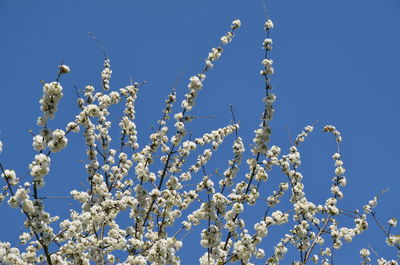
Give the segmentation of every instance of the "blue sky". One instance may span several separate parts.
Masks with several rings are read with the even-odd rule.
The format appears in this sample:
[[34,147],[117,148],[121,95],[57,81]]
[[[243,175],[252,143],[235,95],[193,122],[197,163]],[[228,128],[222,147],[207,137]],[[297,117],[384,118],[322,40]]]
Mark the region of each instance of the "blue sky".
[[[192,126],[194,136],[224,126],[230,122],[229,104],[233,105],[237,119],[242,123],[240,132],[249,151],[254,129],[258,126],[262,109],[263,81],[258,72],[261,68],[264,13],[261,1],[93,1],[4,1],[0,2],[0,71],[1,75],[0,134],[4,147],[0,160],[6,168],[14,168],[23,181],[29,180],[28,166],[35,154],[31,146],[32,138],[28,131],[37,129],[35,122],[40,113],[38,101],[42,94],[41,79],[49,83],[56,78],[57,67],[62,59],[71,67],[71,73],[62,78],[64,94],[56,119],[49,124],[51,128],[61,128],[78,113],[73,85],[81,88],[90,83],[99,89],[103,57],[95,42],[87,34],[92,31],[107,50],[113,72],[111,87],[115,89],[128,85],[131,76],[136,81],[146,81],[137,101],[137,124],[141,143],[147,143],[147,136],[161,114],[164,99],[175,82],[180,70],[184,73],[177,87],[179,102],[186,91],[187,79],[201,70],[207,53],[219,43],[219,39],[228,29],[233,19],[240,18],[242,25],[231,44],[225,47],[223,55],[208,74],[193,114],[200,116],[216,115],[215,119],[197,119]],[[272,143],[288,150],[289,135],[296,136],[304,126],[318,121],[315,131],[301,147],[305,188],[307,197],[321,203],[329,196],[330,181],[334,168],[331,156],[335,151],[334,138],[321,132],[324,125],[333,123],[341,132],[344,140],[341,147],[349,184],[344,190],[343,208],[349,209],[360,208],[385,188],[390,188],[378,204],[377,214],[384,223],[391,217],[400,217],[400,175],[398,169],[399,132],[400,128],[398,104],[400,76],[398,72],[400,57],[400,2],[396,0],[371,1],[283,0],[267,2],[269,14],[276,26],[270,34],[275,44],[271,55],[276,73],[272,78],[276,99]],[[82,136],[70,136],[68,149],[52,157],[52,171],[46,178],[48,190],[42,191],[48,196],[67,195],[66,189],[83,187],[85,180],[82,159],[86,159],[82,149]],[[381,256],[395,257],[396,251],[385,246],[384,236],[370,220],[371,230],[343,248],[336,258],[339,264],[359,263],[358,250],[370,244]],[[12,236],[22,229],[21,214],[7,209],[7,204],[1,204],[1,225],[13,227],[0,233],[0,240],[12,240]],[[223,169],[231,156],[230,147],[233,139],[229,138],[213,163]],[[64,200],[50,203],[50,208],[63,215],[71,202]],[[271,176],[271,183],[279,183],[282,176],[277,173]],[[183,260],[188,262],[194,256],[182,254]]]

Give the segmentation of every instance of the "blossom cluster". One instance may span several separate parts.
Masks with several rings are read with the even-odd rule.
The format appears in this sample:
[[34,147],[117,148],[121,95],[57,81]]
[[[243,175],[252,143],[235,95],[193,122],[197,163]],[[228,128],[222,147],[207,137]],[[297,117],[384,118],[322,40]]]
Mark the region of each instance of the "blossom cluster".
[[46,123],[48,119],[54,119],[55,113],[57,112],[58,108],[58,104],[61,99],[63,95],[62,91],[63,89],[59,82],[52,82],[50,83],[45,83],[43,86],[43,95],[39,102],[41,105],[41,111],[42,111],[44,115],[38,119],[38,125],[43,127]]

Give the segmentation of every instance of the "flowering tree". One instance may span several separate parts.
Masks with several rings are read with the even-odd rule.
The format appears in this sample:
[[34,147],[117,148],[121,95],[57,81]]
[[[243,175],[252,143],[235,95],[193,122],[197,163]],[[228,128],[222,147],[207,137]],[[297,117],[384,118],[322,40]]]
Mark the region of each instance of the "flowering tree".
[[[0,261],[5,264],[180,264],[179,253],[185,251],[185,235],[197,226],[202,226],[200,244],[204,249],[199,258],[200,264],[254,264],[279,264],[285,257],[289,249],[300,255],[287,257],[294,265],[311,263],[334,264],[333,249],[338,249],[368,228],[367,218],[370,214],[385,234],[387,244],[400,250],[400,237],[392,234],[392,229],[398,224],[395,218],[390,219],[387,226],[381,224],[374,215],[373,209],[377,204],[379,196],[375,196],[362,210],[344,210],[337,205],[344,195],[342,189],[347,183],[340,148],[342,136],[335,126],[328,125],[322,130],[332,135],[337,147],[332,156],[335,167],[330,195],[322,205],[308,200],[304,191],[303,176],[299,170],[301,164],[299,146],[314,129],[310,124],[296,137],[287,153],[277,146],[269,144],[271,129],[269,123],[273,118],[275,95],[272,91],[271,77],[274,73],[273,62],[269,57],[273,42],[269,35],[274,25],[268,18],[264,26],[266,37],[261,45],[265,51],[260,73],[264,80],[265,94],[261,122],[256,130],[251,151],[243,164],[245,146],[239,134],[239,125],[232,110],[233,123],[192,139],[185,126],[196,118],[190,114],[208,73],[222,54],[224,46],[230,43],[241,24],[240,20],[234,20],[229,30],[221,39],[221,43],[207,55],[203,69],[189,79],[188,90],[178,110],[174,113],[173,106],[176,101],[175,88],[167,97],[158,126],[144,147],[139,147],[135,122],[135,102],[139,89],[145,84],[134,82],[116,91],[111,91],[110,82],[112,72],[109,59],[105,53],[104,68],[101,74],[102,88],[97,90],[91,85],[87,85],[83,93],[77,91],[79,114],[62,129],[50,129],[50,122],[55,116],[59,102],[63,96],[61,77],[71,71],[67,65],[61,63],[55,82],[43,83],[43,95],[40,100],[42,115],[37,119],[38,133],[33,135],[33,148],[38,152],[29,166],[31,179],[23,184],[14,170],[0,163],[1,175],[5,185],[0,200],[6,200],[10,207],[19,209],[24,216],[26,230],[19,235],[19,244],[0,242]],[[88,189],[70,191],[71,198],[81,203],[81,209],[71,209],[70,217],[63,220],[45,210],[46,197],[41,196],[41,190],[45,188],[45,180],[50,171],[51,157],[66,148],[70,133],[82,133],[85,141],[87,158],[86,167]],[[205,167],[228,135],[234,136],[232,157],[227,162],[222,176]],[[277,168],[285,178],[265,200],[260,199],[260,188],[265,185],[273,168]],[[119,122],[120,134],[119,140],[112,142],[110,131],[112,124],[109,118],[111,106],[123,103],[123,116]],[[282,224],[290,224],[290,228],[275,245],[267,248],[261,244],[269,231]],[[259,210],[259,219],[250,221],[244,219],[245,209],[256,206]],[[370,250],[361,249],[361,264],[370,264]],[[338,218],[344,215],[354,220],[353,225],[348,227],[339,224]],[[286,193],[291,206],[288,210],[280,207]],[[397,264],[396,260],[379,259],[377,264]],[[124,213],[128,213],[128,220],[120,221]],[[4,146],[0,141],[0,153]]]

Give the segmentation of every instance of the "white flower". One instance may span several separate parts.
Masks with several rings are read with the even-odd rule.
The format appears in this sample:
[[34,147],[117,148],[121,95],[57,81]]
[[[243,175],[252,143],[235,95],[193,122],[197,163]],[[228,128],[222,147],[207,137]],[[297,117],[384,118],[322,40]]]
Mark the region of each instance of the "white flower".
[[371,208],[375,208],[377,205],[378,201],[378,197],[376,196],[372,199],[374,200],[370,200],[368,203],[368,204]]
[[274,72],[274,68],[272,67],[273,61],[274,60],[268,59],[263,59],[263,61],[261,62],[264,66],[266,68],[259,73],[262,75],[272,75]]
[[271,67],[273,63],[273,60],[269,59],[263,59],[262,64],[267,68]]
[[[211,60],[206,60],[206,67],[209,69],[213,67],[214,66]],[[222,42],[222,37],[221,40]]]
[[98,97],[99,104],[100,108],[106,108],[110,107],[112,103],[111,98],[109,95],[102,95]]
[[331,252],[330,248],[326,247],[328,248],[325,248],[325,250],[321,252],[321,254],[327,256],[331,256]]
[[265,22],[264,29],[267,30],[272,29],[274,26],[273,22],[269,19]]
[[29,240],[31,239],[31,235],[28,233],[25,232],[23,233],[19,236],[20,243],[22,244],[26,244],[28,241]]
[[69,122],[66,127],[66,131],[70,131],[78,133],[80,129],[79,125],[77,123],[73,122]]
[[193,76],[189,79],[190,81],[190,82],[188,86],[190,89],[199,90],[202,88],[202,84],[198,76]]
[[288,219],[289,215],[287,214],[285,214],[278,210],[278,211],[273,212],[271,216],[273,217],[276,224],[278,225],[288,222]]
[[335,169],[335,174],[338,176],[340,176],[344,174],[346,170],[342,167],[340,166]]
[[[60,129],[57,129],[53,131],[51,140],[50,141],[48,144],[49,147],[52,152],[58,152],[65,148],[68,142],[68,140],[65,136],[65,132],[64,131]],[[34,149],[43,147],[38,144],[36,147],[34,144]],[[39,139],[41,138],[39,137],[38,137]],[[41,150],[43,149],[38,149]]]
[[59,69],[60,74],[65,74],[70,72],[70,70],[69,66],[65,65],[61,65],[60,64]]
[[91,105],[88,105],[85,109],[86,114],[89,116],[97,117],[101,116],[101,112],[98,106],[93,104],[89,104]]
[[366,257],[370,255],[370,251],[367,249],[364,248],[360,250],[360,254],[362,257]]
[[234,29],[236,29],[240,27],[241,25],[241,21],[238,19],[237,19],[233,21],[232,24],[231,28]]
[[256,223],[254,226],[254,228],[256,231],[257,232],[257,236],[263,237],[267,236],[268,232],[267,225],[265,221],[261,221],[260,223]]
[[12,170],[7,169],[3,171],[5,172],[0,176],[4,178],[9,182],[11,181],[12,182],[16,180],[16,174],[14,170]]
[[390,246],[394,246],[395,244],[399,244],[400,242],[400,235],[390,235],[386,240],[387,245]]
[[255,255],[257,259],[262,259],[265,255],[265,253],[263,249],[257,249],[256,254]]
[[271,38],[266,38],[265,40],[264,38],[263,44],[263,48],[269,51],[272,50],[272,46],[273,42]]
[[222,36],[224,37],[221,37],[221,41],[223,44],[227,44],[229,41],[227,37],[226,36]]
[[107,257],[107,261],[109,264],[113,264],[115,261],[115,256],[111,254],[108,254]]
[[397,219],[395,218],[391,218],[388,222],[391,226],[396,227],[397,225]]

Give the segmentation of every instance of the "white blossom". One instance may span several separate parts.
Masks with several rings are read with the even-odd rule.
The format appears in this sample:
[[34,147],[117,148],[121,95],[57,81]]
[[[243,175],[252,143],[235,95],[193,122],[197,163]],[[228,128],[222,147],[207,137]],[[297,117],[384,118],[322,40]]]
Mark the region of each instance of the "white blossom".
[[59,68],[59,70],[60,74],[65,74],[70,72],[70,70],[69,66],[62,64],[64,65],[60,65]]
[[271,21],[273,20],[268,19],[265,23],[264,27],[266,31],[267,30],[272,29],[274,26],[273,22]]
[[395,227],[397,226],[397,219],[396,218],[393,218],[389,219],[388,223],[392,226]]

